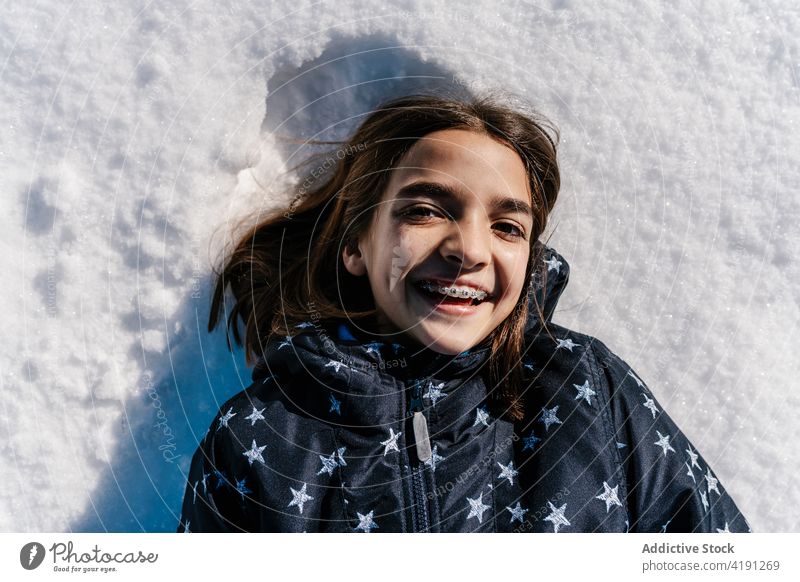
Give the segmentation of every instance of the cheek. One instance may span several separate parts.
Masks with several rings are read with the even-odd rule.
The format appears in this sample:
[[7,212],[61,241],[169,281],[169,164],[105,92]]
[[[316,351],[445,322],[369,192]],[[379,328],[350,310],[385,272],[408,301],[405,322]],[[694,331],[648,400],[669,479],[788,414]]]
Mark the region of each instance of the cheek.
[[404,270],[411,265],[412,259],[417,251],[414,244],[415,240],[408,231],[401,229],[393,240],[392,259],[393,268],[399,268]]
[[383,237],[379,234],[373,239],[374,251],[371,274],[371,281],[375,294],[384,298],[388,301],[403,301],[404,289],[408,275],[422,260],[426,255],[428,244],[425,238],[407,228],[394,228],[383,231]]
[[435,247],[435,241],[434,237],[417,232],[409,228],[401,228],[396,232],[396,236],[391,241],[391,254],[389,258],[393,275],[400,279],[402,279],[429,255]]
[[390,266],[388,274],[389,293],[401,293],[404,281],[409,271],[414,265],[415,250],[411,243],[411,239],[401,234],[391,242],[391,255],[387,257],[385,262]]
[[397,233],[392,230],[392,224],[380,212],[373,220],[360,248],[363,259],[367,267],[367,275],[374,290],[378,290],[384,286],[391,266],[394,242]]
[[504,290],[505,295],[511,295],[515,301],[524,286],[525,280],[525,275],[529,258],[529,248],[520,246],[522,248],[514,249],[509,249],[504,252],[498,253],[496,257],[497,265],[497,272]]

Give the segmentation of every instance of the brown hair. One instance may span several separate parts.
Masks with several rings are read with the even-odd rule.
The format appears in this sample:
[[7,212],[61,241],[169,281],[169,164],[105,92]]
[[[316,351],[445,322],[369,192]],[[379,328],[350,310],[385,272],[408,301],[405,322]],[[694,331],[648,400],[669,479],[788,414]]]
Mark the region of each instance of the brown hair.
[[[372,112],[346,142],[312,142],[341,145],[336,151],[310,157],[301,167],[326,155],[327,164],[318,165],[296,189],[294,201],[286,208],[274,210],[244,232],[216,273],[208,327],[211,332],[227,313],[227,326],[237,344],[242,345],[238,322],[243,322],[247,365],[253,364],[272,337],[291,335],[291,327],[308,320],[313,311],[316,319],[373,317],[376,309],[367,278],[353,276],[343,267],[341,246],[366,233],[395,165],[419,138],[437,130],[464,129],[486,134],[514,150],[524,163],[528,175],[534,213],[525,285],[515,309],[487,338],[492,350],[486,365],[493,399],[507,408],[507,413],[514,421],[522,418],[523,411],[519,396],[524,381],[521,360],[534,267],[541,264],[542,245],[535,243],[546,227],[548,215],[555,204],[560,184],[557,154],[558,131],[537,113],[520,111],[489,96],[462,99],[422,94],[415,94],[387,101]],[[229,287],[235,300],[230,311],[226,311],[224,297]],[[535,300],[537,309],[544,322],[541,305]]]

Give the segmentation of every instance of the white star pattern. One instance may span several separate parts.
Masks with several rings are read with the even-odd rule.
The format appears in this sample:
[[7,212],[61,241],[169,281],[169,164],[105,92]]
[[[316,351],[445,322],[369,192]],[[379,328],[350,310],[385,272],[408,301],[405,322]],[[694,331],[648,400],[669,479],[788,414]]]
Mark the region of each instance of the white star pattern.
[[695,482],[696,484],[696,479],[691,468],[688,463],[689,462],[686,462],[684,463],[687,468],[687,472],[686,475],[691,477],[694,483]]
[[189,528],[191,521],[187,521],[185,525],[185,529],[183,533],[191,533],[191,532]]
[[608,513],[612,505],[623,506],[618,497],[618,490],[619,484],[611,488],[606,481],[603,482],[604,492],[594,498],[604,501],[606,505],[606,509],[607,513]]
[[655,405],[654,400],[650,398],[644,393],[642,395],[645,399],[644,407],[649,409],[651,411],[653,419],[654,419],[659,411]]
[[242,500],[243,500],[245,495],[253,492],[246,486],[246,477],[240,480],[237,480],[236,485],[236,491],[240,493]]
[[524,514],[529,510],[521,507],[520,502],[517,502],[514,508],[506,506],[506,508],[512,515],[511,520],[511,524],[515,521],[523,522]]
[[338,463],[335,457],[336,451],[328,457],[319,454],[319,458],[322,463],[322,467],[317,473],[318,476],[324,472],[332,475],[338,465]]
[[721,494],[717,487],[718,481],[711,473],[710,468],[707,467],[707,473],[705,477],[707,481],[708,492],[710,496],[711,491],[715,491],[720,497]]
[[523,441],[524,445],[522,450],[524,451],[528,449],[534,449],[537,442],[542,440],[535,436],[532,431],[529,436],[523,437]]
[[343,367],[347,368],[347,366],[343,363],[339,361],[335,360],[331,360],[323,366],[326,368],[328,367],[332,367],[334,368],[336,373],[338,373],[340,368]]
[[662,435],[657,429],[657,435],[659,436],[659,440],[654,443],[656,446],[662,447],[664,456],[666,457],[668,451],[676,452],[674,448],[669,444],[669,439],[670,439],[669,435]]
[[221,471],[214,469],[214,475],[217,479],[217,483],[215,489],[219,489],[220,487],[227,486],[232,486],[230,482],[224,472],[219,472]]
[[487,410],[483,407],[479,407],[476,411],[476,418],[472,426],[477,426],[475,425],[482,424],[488,427],[488,421],[489,415]]
[[634,374],[632,370],[627,371],[627,375],[631,376],[635,381],[640,388],[645,388],[646,390],[646,387],[642,381]]
[[397,441],[398,437],[402,435],[402,432],[395,433],[391,427],[390,430],[390,435],[388,439],[384,441],[381,441],[381,444],[385,446],[384,457],[389,451],[393,450],[399,452]]
[[513,460],[507,465],[505,466],[498,462],[497,465],[501,468],[501,472],[498,476],[498,479],[508,479],[509,484],[513,485],[513,478],[518,475],[518,471],[514,469],[513,464]]
[[379,349],[383,344],[379,342],[372,342],[368,344],[366,344],[365,343],[366,347],[365,354],[374,353],[380,355],[380,353]]
[[560,526],[567,526],[571,525],[564,515],[567,504],[562,505],[561,507],[557,508],[548,500],[547,505],[551,512],[543,520],[553,522],[554,529],[554,533],[558,533]]
[[262,414],[265,408],[258,410],[253,405],[253,410],[251,414],[244,418],[251,421],[251,426],[254,426],[257,420],[266,420]]
[[689,456],[691,460],[691,466],[692,468],[696,466],[699,470],[701,467],[697,461],[699,455],[691,449],[691,445],[686,451],[686,452]]
[[193,503],[196,503],[197,491],[197,486],[200,482],[199,480],[195,482],[193,488]]
[[341,466],[346,466],[347,464],[344,458],[344,454],[346,450],[346,447],[341,447],[337,449],[338,464]]
[[544,423],[547,431],[549,431],[549,426],[553,424],[562,424],[562,421],[559,420],[556,415],[559,405],[557,405],[551,409],[542,408],[542,416],[539,420]]
[[257,446],[256,442],[253,438],[251,448],[243,453],[248,459],[249,463],[251,466],[255,460],[259,460],[263,464],[265,464],[265,461],[262,455],[263,450],[266,448],[266,445],[261,446]]
[[551,270],[555,270],[558,274],[560,271],[560,267],[563,263],[554,256],[549,259],[543,262],[548,265],[548,272]]
[[565,348],[571,352],[574,347],[579,347],[581,344],[574,343],[570,337],[565,339],[556,339],[557,343],[556,349]]
[[288,505],[288,507],[297,506],[299,509],[299,513],[302,514],[303,512],[303,507],[306,501],[314,499],[314,497],[307,495],[306,492],[307,485],[305,482],[300,490],[296,490],[290,487],[290,490],[293,497],[292,501]]
[[700,494],[702,505],[703,503],[704,510],[707,510],[709,506],[709,503],[707,499],[707,494],[701,491]]
[[717,533],[730,533],[728,522],[726,520],[725,524],[724,529],[722,529],[716,528]]
[[224,426],[224,427],[228,427],[228,423],[232,417],[238,413],[232,413],[232,406],[219,420],[219,424],[217,428],[217,431]]
[[292,344],[292,337],[287,335],[286,337],[285,335],[285,340],[279,344],[277,350],[279,350],[283,348],[284,347],[291,346]]
[[446,459],[438,454],[438,445],[434,445],[431,456],[429,459],[424,462],[424,464],[430,467],[432,472],[435,472],[436,467],[440,461]]
[[581,399],[585,399],[588,404],[591,405],[591,396],[596,395],[596,392],[590,388],[588,379],[582,385],[572,384],[578,390],[578,394],[576,395],[575,400]]
[[447,396],[442,390],[445,384],[440,382],[438,385],[434,386],[432,382],[429,382],[429,391],[422,396],[431,400],[433,406],[435,407],[437,401]]
[[357,513],[359,523],[355,530],[356,531],[360,530],[368,534],[372,529],[380,527],[375,523],[373,518],[374,510],[371,510],[368,514],[364,515],[358,512]]
[[478,498],[475,499],[466,497],[470,507],[470,511],[467,517],[467,520],[475,516],[481,524],[482,522],[482,517],[484,512],[489,509],[489,506],[484,504],[482,501],[482,497],[483,493],[481,493]]
[[341,401],[337,400],[333,394],[329,394],[329,399],[331,406],[328,412],[335,412],[341,416]]

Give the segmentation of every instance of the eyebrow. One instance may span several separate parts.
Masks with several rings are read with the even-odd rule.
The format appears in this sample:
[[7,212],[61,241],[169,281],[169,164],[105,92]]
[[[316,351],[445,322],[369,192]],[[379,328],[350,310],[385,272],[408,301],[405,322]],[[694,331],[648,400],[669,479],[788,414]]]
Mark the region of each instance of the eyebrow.
[[[450,185],[432,182],[420,181],[402,187],[397,193],[396,198],[419,196],[425,196],[439,200],[453,200],[460,197],[460,191],[456,188]],[[531,206],[526,202],[509,196],[499,195],[492,198],[490,205],[494,208],[505,213],[517,213],[526,214],[533,219],[533,212]]]

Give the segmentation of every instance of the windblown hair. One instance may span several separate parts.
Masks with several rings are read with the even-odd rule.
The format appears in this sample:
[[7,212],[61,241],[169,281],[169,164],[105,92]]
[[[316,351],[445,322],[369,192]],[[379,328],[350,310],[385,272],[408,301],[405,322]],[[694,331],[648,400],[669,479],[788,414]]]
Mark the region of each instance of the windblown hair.
[[[335,152],[313,156],[304,163],[316,168],[297,187],[291,206],[274,210],[244,231],[216,273],[208,327],[211,332],[227,314],[228,342],[230,348],[230,332],[238,346],[244,344],[248,366],[254,364],[271,338],[291,335],[293,326],[310,319],[367,318],[376,316],[375,304],[367,278],[353,276],[343,267],[342,248],[366,233],[388,183],[393,168],[419,139],[437,130],[462,129],[488,135],[515,151],[523,162],[528,177],[534,213],[525,286],[512,313],[486,339],[492,349],[484,369],[492,398],[513,421],[524,416],[520,395],[523,383],[522,351],[530,297],[537,297],[532,286],[535,267],[540,273],[542,245],[535,243],[546,228],[548,216],[556,201],[560,185],[557,157],[558,130],[538,114],[521,111],[490,96],[463,99],[421,94],[389,100],[370,113],[347,142],[314,142],[341,145]],[[319,156],[326,156],[328,172],[318,171],[327,165],[312,166]],[[234,298],[232,308],[226,310],[225,293],[228,287]],[[533,300],[543,323],[542,305]],[[240,335],[239,322],[244,325],[244,336]]]

